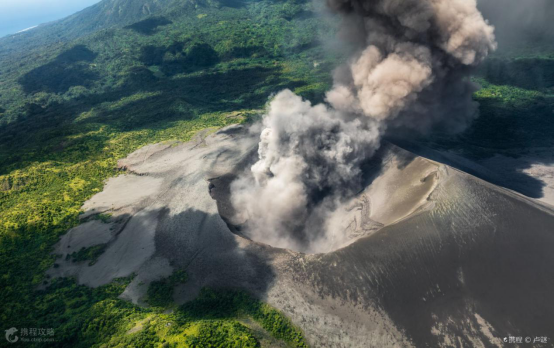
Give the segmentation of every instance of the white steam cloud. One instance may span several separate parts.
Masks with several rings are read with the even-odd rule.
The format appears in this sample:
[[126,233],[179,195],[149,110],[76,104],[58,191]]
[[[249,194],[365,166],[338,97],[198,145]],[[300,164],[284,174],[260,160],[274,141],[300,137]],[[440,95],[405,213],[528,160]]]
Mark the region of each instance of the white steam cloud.
[[476,88],[469,80],[469,73],[496,47],[493,31],[477,9],[475,0],[329,0],[328,7],[344,17],[343,31],[360,36],[348,39],[359,43],[357,52],[348,63],[335,71],[334,86],[326,95],[327,105],[313,105],[287,90],[281,92],[272,100],[264,117],[259,146],[259,160],[231,185],[231,200],[246,228],[246,235],[274,246],[308,252],[326,252],[343,244],[346,240],[341,231],[331,228],[328,218],[338,205],[362,190],[362,166],[378,149],[381,136],[386,132],[428,132],[435,128],[456,132],[464,129],[477,114],[477,107],[470,97]]

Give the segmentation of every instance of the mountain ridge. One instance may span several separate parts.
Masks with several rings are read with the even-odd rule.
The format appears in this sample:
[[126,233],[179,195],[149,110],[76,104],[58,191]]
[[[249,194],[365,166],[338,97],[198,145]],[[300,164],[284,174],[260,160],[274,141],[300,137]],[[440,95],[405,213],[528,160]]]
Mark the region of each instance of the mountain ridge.
[[59,20],[37,25],[33,30],[19,32],[0,38],[0,57],[7,54],[21,53],[23,51],[57,43],[65,43],[94,33],[101,30],[120,27],[134,23],[150,16],[174,10],[179,6],[195,6],[209,4],[211,0],[102,0],[100,2]]

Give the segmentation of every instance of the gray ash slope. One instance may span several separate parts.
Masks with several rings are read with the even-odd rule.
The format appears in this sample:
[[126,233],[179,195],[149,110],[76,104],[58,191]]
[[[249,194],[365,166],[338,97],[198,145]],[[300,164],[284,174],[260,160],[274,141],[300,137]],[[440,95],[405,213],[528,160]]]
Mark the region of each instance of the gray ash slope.
[[[129,174],[109,180],[104,190],[85,204],[84,223],[65,236],[87,247],[86,235],[92,237],[89,245],[105,240],[108,245],[96,264],[56,262],[61,266],[48,272],[53,276],[76,276],[79,282],[94,287],[108,283],[114,278],[136,273],[136,277],[121,297],[142,305],[149,282],[167,276],[176,268],[186,268],[190,281],[175,288],[174,299],[180,303],[193,299],[202,287],[246,289],[282,311],[302,328],[311,346],[367,347],[372,346],[503,346],[502,338],[509,335],[554,337],[554,278],[550,275],[554,265],[554,208],[488,183],[451,167],[420,157],[389,143],[382,147],[374,160],[380,167],[354,205],[344,211],[344,229],[350,240],[332,252],[310,255],[272,247],[234,234],[225,222],[232,223],[232,213],[226,204],[230,179],[239,170],[244,169],[257,145],[239,125],[208,135],[204,133],[190,143],[158,144],[142,148],[120,162]],[[107,211],[113,215],[109,223],[86,222],[86,217]],[[67,240],[61,240],[56,252],[62,254]]]

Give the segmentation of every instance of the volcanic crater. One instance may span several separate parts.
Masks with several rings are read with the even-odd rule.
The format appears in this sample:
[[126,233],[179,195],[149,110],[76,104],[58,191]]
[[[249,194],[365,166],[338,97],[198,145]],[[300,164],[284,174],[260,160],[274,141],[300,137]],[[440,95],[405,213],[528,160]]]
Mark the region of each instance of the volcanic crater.
[[[363,191],[335,211],[331,219],[338,233],[336,239],[315,254],[269,246],[262,241],[253,241],[237,221],[229,201],[229,186],[237,172],[249,164],[257,147],[257,139],[249,135],[244,126],[235,125],[223,129],[203,131],[190,143],[161,143],[140,148],[119,163],[128,173],[108,180],[104,189],[83,205],[82,225],[70,230],[57,244],[55,254],[63,256],[76,249],[102,244],[107,245],[95,264],[67,261],[62,257],[55,262],[60,266],[49,271],[51,277],[75,276],[80,283],[96,288],[119,277],[136,275],[120,298],[143,305],[149,283],[169,275],[176,269],[185,269],[190,280],[174,289],[174,301],[181,303],[194,299],[202,287],[245,289],[280,310],[302,329],[311,346],[500,346],[499,339],[509,333],[533,333],[554,337],[554,279],[542,277],[554,268],[554,257],[550,248],[554,243],[554,209],[550,206],[488,183],[451,167],[415,155],[391,143],[384,143],[367,172],[367,185]],[[108,221],[92,220],[101,213],[112,214]]]

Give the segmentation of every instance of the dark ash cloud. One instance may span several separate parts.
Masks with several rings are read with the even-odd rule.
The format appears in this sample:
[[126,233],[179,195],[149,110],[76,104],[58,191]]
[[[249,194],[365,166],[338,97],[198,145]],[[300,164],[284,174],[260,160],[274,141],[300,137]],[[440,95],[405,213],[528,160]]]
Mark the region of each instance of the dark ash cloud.
[[328,7],[343,18],[342,35],[348,33],[349,44],[357,46],[349,62],[335,71],[333,88],[327,93],[327,104],[313,105],[287,90],[277,94],[270,104],[263,121],[259,147],[259,160],[242,176],[232,184],[232,201],[246,227],[247,234],[254,239],[276,246],[307,252],[325,252],[341,246],[346,240],[341,231],[331,228],[327,218],[343,203],[361,190],[361,165],[374,154],[384,133],[408,130],[412,133],[425,133],[437,128],[453,132],[462,131],[477,116],[477,107],[471,97],[476,88],[469,80],[469,75],[496,46],[493,30],[477,9],[475,0],[328,0]]

